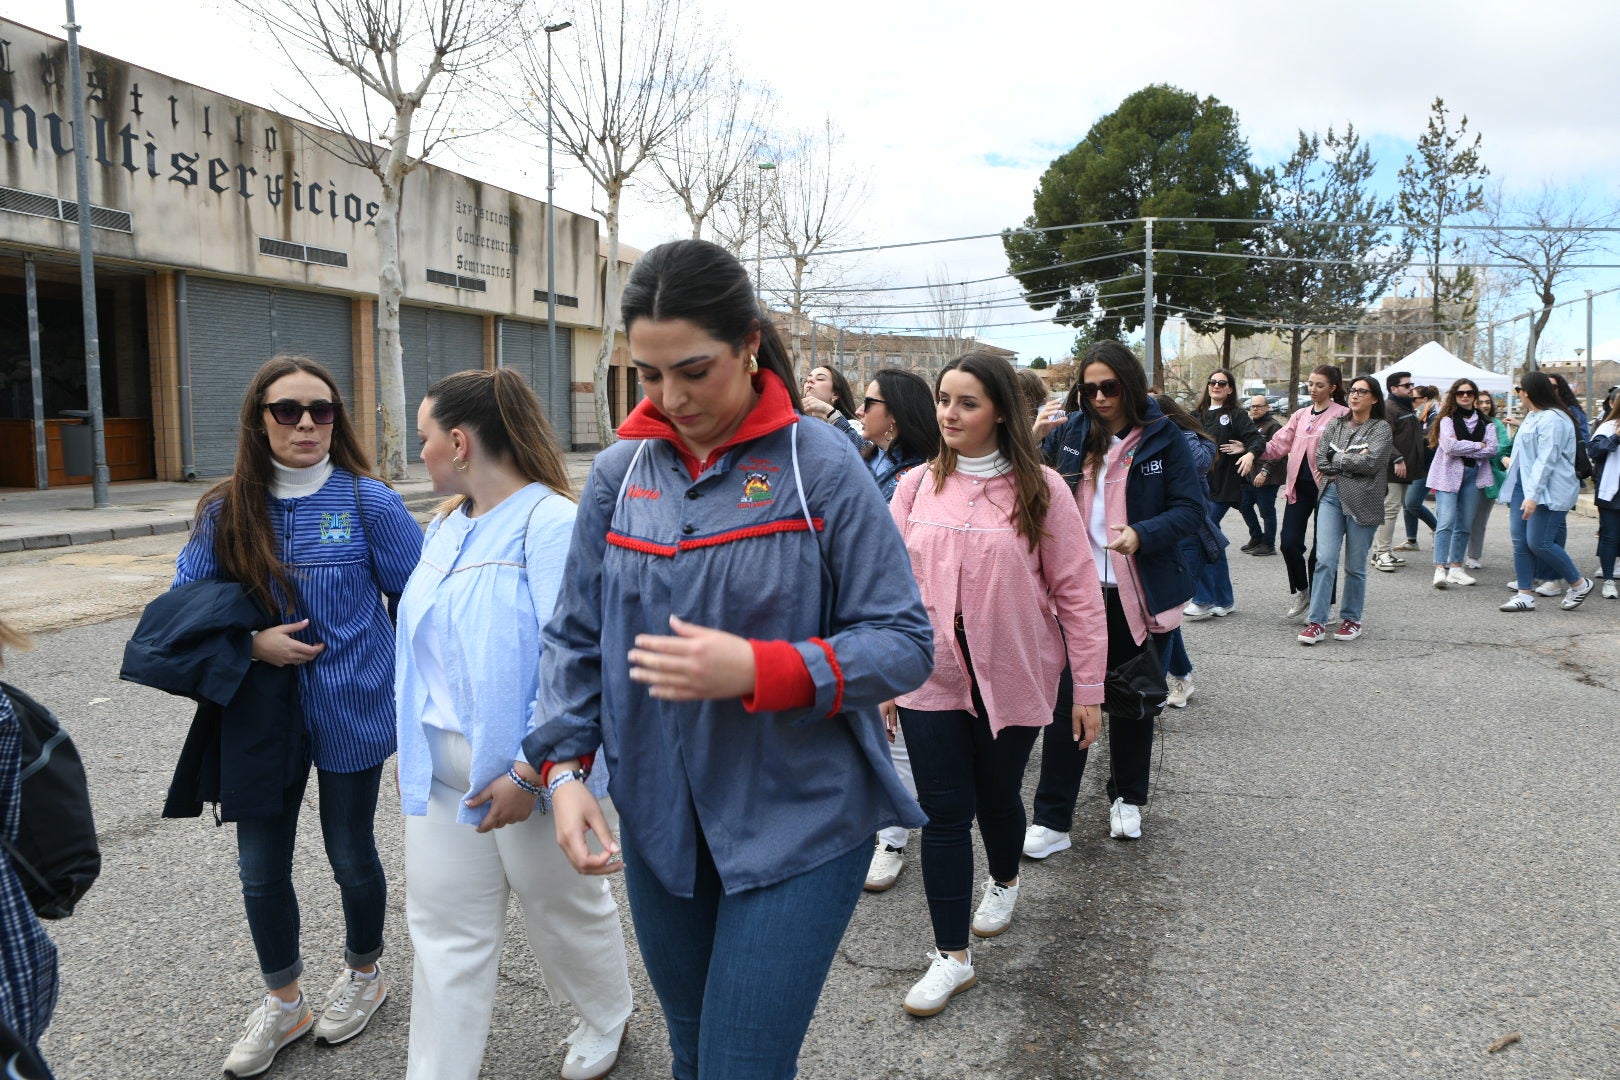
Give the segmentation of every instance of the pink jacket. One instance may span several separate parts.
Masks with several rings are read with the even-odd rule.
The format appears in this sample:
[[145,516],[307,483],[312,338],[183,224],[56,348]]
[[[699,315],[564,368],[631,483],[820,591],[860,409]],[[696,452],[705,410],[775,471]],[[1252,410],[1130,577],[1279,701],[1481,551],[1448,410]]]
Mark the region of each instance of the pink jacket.
[[1274,461],[1287,455],[1287,474],[1284,495],[1288,503],[1296,502],[1295,486],[1302,462],[1308,463],[1319,491],[1322,485],[1321,477],[1316,465],[1316,449],[1327,424],[1337,417],[1350,414],[1348,407],[1331,400],[1321,413],[1313,414],[1309,406],[1297,409],[1290,415],[1286,424],[1271,438],[1263,455],[1265,461]]
[[[1109,551],[1106,579],[1117,586],[1121,605],[1135,642],[1140,646],[1149,632],[1164,633],[1179,627],[1183,621],[1183,607],[1179,605],[1158,614],[1146,613],[1134,556],[1126,556],[1117,551]],[[1105,518],[1110,539],[1115,537],[1111,527],[1129,523],[1126,483],[1135,449],[1142,439],[1144,429],[1136,427],[1108,452],[1102,472]],[[1075,501],[1087,526],[1096,488],[1096,470],[1085,470],[1075,490]]]
[[934,671],[922,687],[897,699],[899,706],[920,711],[973,710],[968,672],[953,627],[960,612],[992,734],[1010,726],[1043,726],[1051,722],[1065,655],[1073,673],[1075,703],[1101,704],[1107,647],[1106,617],[1096,571],[1079,513],[1067,486],[1054,470],[1041,468],[1050,494],[1044,537],[1034,550],[1015,531],[1007,510],[1015,504],[1012,476],[986,478],[953,473],[936,492],[931,468],[921,466],[901,480],[891,501],[891,513],[903,536],[934,631]]

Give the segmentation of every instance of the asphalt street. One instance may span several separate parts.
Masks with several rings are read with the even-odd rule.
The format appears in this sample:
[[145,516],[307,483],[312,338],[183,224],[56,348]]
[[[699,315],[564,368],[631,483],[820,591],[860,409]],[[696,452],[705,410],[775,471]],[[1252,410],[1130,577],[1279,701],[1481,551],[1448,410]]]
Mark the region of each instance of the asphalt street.
[[[1101,768],[1088,771],[1072,849],[1027,868],[1013,929],[975,950],[979,983],[934,1019],[914,1020],[899,1005],[925,967],[930,938],[915,850],[895,890],[862,899],[826,987],[800,1063],[805,1078],[1201,1078],[1488,1077],[1587,1080],[1620,1076],[1620,696],[1620,602],[1592,597],[1576,612],[1497,613],[1511,571],[1503,511],[1494,514],[1479,586],[1433,591],[1423,551],[1399,574],[1372,573],[1363,639],[1302,648],[1282,615],[1287,592],[1281,559],[1231,554],[1239,606],[1231,616],[1187,627],[1197,686],[1189,708],[1167,715],[1141,842],[1108,840]],[[0,556],[0,610],[39,631],[37,651],[8,655],[5,676],[56,709],[88,759],[106,871],[73,918],[50,927],[62,953],[63,994],[43,1048],[62,1079],[213,1077],[260,991],[235,875],[233,831],[210,820],[164,821],[157,816],[190,714],[184,703],[115,678],[132,611],[167,579],[162,562],[180,536],[48,553]],[[300,1043],[282,1052],[271,1078],[363,1078],[404,1075],[412,950],[405,930],[400,817],[392,784],[385,784],[377,825],[392,895],[385,968],[393,993],[366,1035],[339,1049]],[[572,1019],[547,993],[513,912],[484,1076],[553,1076]],[[308,989],[318,999],[340,967],[342,933],[337,894],[321,850],[312,784],[297,859]],[[668,1052],[656,1002],[632,947],[636,1007],[617,1078],[668,1077]],[[1589,566],[1596,523],[1572,517],[1570,548]],[[1512,1032],[1521,1038],[1493,1055],[1487,1048]]]

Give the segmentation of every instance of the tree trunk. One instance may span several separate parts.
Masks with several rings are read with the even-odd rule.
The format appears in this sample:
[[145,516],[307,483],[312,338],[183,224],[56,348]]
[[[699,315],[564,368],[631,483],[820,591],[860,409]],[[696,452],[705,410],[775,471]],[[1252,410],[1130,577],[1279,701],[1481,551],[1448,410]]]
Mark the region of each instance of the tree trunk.
[[387,480],[400,480],[406,478],[405,439],[405,402],[403,378],[403,352],[400,323],[403,283],[400,270],[399,215],[403,195],[404,171],[397,163],[390,162],[382,184],[376,226],[379,251],[379,279],[377,320],[378,342],[377,359],[378,371],[377,392],[381,419],[379,472]]
[[1287,392],[1288,411],[1293,413],[1298,401],[1304,339],[1304,332],[1297,327],[1290,329],[1290,372]]
[[1165,317],[1155,314],[1152,327],[1154,365],[1151,391],[1155,393],[1163,393],[1164,379],[1164,363],[1161,338],[1161,334],[1164,318]]
[[[1231,350],[1232,334],[1229,326],[1223,325],[1222,329],[1223,333],[1222,352],[1222,367],[1230,370],[1231,362]],[[1233,388],[1234,394],[1237,388]]]
[[1535,356],[1540,336],[1550,318],[1553,307],[1554,297],[1542,296],[1543,306],[1538,317],[1528,321],[1529,326],[1526,353],[1526,369],[1532,371],[1535,367]]
[[609,381],[610,362],[614,346],[619,302],[619,234],[621,187],[615,186],[607,190],[607,208],[603,216],[608,235],[601,326],[601,341],[593,371],[595,404],[599,443],[604,449],[616,441],[612,416]]

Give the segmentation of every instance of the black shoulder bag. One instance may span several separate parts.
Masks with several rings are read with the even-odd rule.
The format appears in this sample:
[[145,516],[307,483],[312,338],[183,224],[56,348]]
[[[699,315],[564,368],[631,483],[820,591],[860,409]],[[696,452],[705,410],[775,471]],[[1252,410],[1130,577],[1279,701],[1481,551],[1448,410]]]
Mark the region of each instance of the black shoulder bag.
[[[1151,616],[1147,610],[1139,579],[1136,583],[1137,598],[1148,630],[1148,636],[1142,649],[1129,659],[1116,666],[1110,666],[1106,672],[1104,709],[1112,719],[1127,722],[1149,720],[1162,713],[1168,693],[1166,678],[1151,632]],[[1127,565],[1135,579],[1134,562],[1127,555]]]

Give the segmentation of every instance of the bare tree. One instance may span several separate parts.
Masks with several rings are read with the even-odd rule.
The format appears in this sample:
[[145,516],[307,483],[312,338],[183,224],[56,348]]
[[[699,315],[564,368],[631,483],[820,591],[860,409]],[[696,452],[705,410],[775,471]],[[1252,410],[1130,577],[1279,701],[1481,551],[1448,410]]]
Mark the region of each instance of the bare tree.
[[756,170],[759,152],[766,136],[765,121],[775,103],[775,93],[767,87],[751,84],[734,70],[711,78],[708,91],[688,123],[677,128],[652,161],[691,222],[693,239],[702,239],[705,224],[723,203],[747,202],[748,173]]
[[[574,10],[574,31],[559,46],[558,74],[554,80],[554,135],[559,146],[582,167],[606,198],[600,211],[607,234],[601,341],[593,373],[597,427],[604,447],[614,441],[608,376],[618,318],[621,205],[626,187],[642,166],[670,144],[676,132],[689,122],[706,97],[715,59],[695,16],[685,0],[582,0]],[[544,101],[548,75],[544,46],[535,33],[525,32],[519,62],[527,103]],[[544,135],[547,116],[524,110],[518,118]]]
[[982,291],[951,279],[948,268],[942,265],[926,274],[931,344],[930,354],[934,367],[939,368],[966,349],[966,341],[969,331],[977,328],[987,303]]
[[[766,207],[762,224],[775,252],[782,301],[796,322],[815,291],[852,288],[854,263],[836,258],[817,258],[818,253],[856,242],[855,222],[866,198],[865,174],[838,158],[842,137],[829,117],[820,127],[794,140],[783,153],[775,171],[775,179],[766,192]],[[813,286],[805,282],[815,258]]]
[[[316,123],[335,130],[339,137],[323,139],[321,131],[305,132],[338,156],[374,173],[381,189],[375,225],[379,251],[378,359],[382,457],[379,466],[385,478],[398,479],[406,475],[405,438],[406,427],[400,313],[404,287],[400,268],[399,219],[406,177],[449,139],[469,134],[456,112],[462,82],[492,58],[509,23],[524,7],[524,0],[236,0],[241,8],[263,25],[293,63],[313,95],[313,103],[301,106]],[[311,56],[352,77],[359,89],[358,100],[327,92],[306,65]]]
[[1496,259],[1513,267],[1507,274],[1511,283],[1531,289],[1540,308],[1530,321],[1524,359],[1527,367],[1533,367],[1539,338],[1555,306],[1557,285],[1568,276],[1575,262],[1605,247],[1606,231],[1620,219],[1620,212],[1592,208],[1579,192],[1544,184],[1538,193],[1514,201],[1504,197],[1499,187],[1486,202],[1485,210],[1486,229],[1481,235],[1481,245]]

